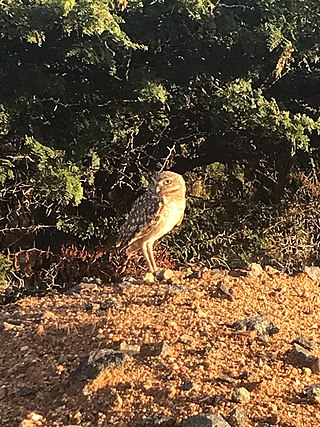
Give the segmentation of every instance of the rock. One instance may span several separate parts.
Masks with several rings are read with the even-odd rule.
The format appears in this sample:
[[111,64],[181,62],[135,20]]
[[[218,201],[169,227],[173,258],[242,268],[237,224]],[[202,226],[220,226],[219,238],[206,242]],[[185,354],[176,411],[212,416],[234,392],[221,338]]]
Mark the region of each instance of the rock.
[[218,406],[223,404],[227,404],[228,403],[228,399],[223,395],[219,394],[218,394],[210,396],[210,397],[207,401],[208,404],[212,406]]
[[185,420],[181,425],[181,427],[230,427],[230,425],[220,414],[216,413],[206,413],[208,414],[203,414],[192,416]]
[[125,278],[124,277],[122,281],[125,282],[130,282],[128,283],[139,285],[143,283],[143,280],[141,278],[137,278],[132,276],[129,276]]
[[313,347],[313,345],[312,341],[307,338],[303,336],[299,336],[290,343],[292,344],[296,344],[301,345],[299,346],[306,348],[304,349],[311,350]]
[[271,336],[279,332],[279,328],[270,321],[270,320],[263,316],[256,316],[256,317],[240,320],[230,326],[236,330],[243,331],[256,331],[257,335],[261,338],[268,337],[266,336]]
[[232,302],[233,296],[228,287],[221,281],[222,282],[219,282],[215,292],[214,296],[219,296],[222,298],[224,298]]
[[[208,272],[209,271],[208,268],[204,267],[203,267],[198,270],[193,271],[193,272],[185,278],[190,279],[199,279],[203,278],[204,273]],[[219,269],[218,271],[220,272]]]
[[317,385],[310,385],[304,388],[302,395],[307,402],[311,404],[320,404],[320,384],[315,384]]
[[115,303],[114,302],[110,300],[111,301],[106,301],[100,302],[100,309],[101,311],[105,311],[111,308],[114,308],[115,307]]
[[100,304],[99,303],[91,302],[90,302],[85,305],[85,310],[91,312],[96,312],[100,310],[101,308]]
[[249,274],[252,277],[259,277],[264,272],[262,266],[260,264],[256,263],[253,263],[250,265]]
[[228,420],[229,424],[232,426],[241,426],[245,424],[247,424],[246,423],[248,419],[247,415],[244,409],[242,408],[234,408],[229,415]]
[[152,357],[159,356],[164,356],[164,357],[170,354],[171,350],[170,346],[169,345],[166,341],[163,341],[158,343],[152,344],[146,344],[141,347],[141,349],[140,354],[144,356],[154,356]]
[[262,419],[261,422],[263,423],[262,426],[268,427],[273,425],[277,425],[278,421],[278,418],[276,414],[274,414]]
[[71,379],[84,380],[88,380],[97,377],[99,373],[106,369],[110,369],[123,366],[128,359],[128,355],[123,352],[110,349],[99,349],[91,352],[89,356],[85,356],[81,361],[79,365],[71,374]]
[[181,388],[182,391],[188,391],[192,389],[193,389],[194,385],[192,381],[184,381],[186,382],[182,383]]
[[4,321],[2,325],[1,326],[0,330],[5,331],[17,330],[21,330],[23,329],[23,325],[19,325],[12,323],[11,323]]
[[131,288],[135,285],[139,285],[143,284],[143,279],[133,277],[129,276],[124,278],[118,283],[117,284],[118,287],[123,290]]
[[279,270],[278,270],[275,268],[269,265],[266,265],[265,268],[265,272],[271,276],[274,275],[278,275],[280,274]]
[[319,357],[313,354],[302,346],[298,344],[294,343],[293,348],[288,350],[286,354],[287,361],[294,366],[301,367],[305,367],[310,368],[313,373],[317,373],[320,372],[320,361]]
[[22,397],[33,397],[37,394],[37,390],[32,388],[26,387],[22,387],[19,391],[19,396]]
[[136,355],[140,353],[141,347],[140,345],[134,344],[128,344],[124,341],[123,340],[120,344],[119,349],[120,351],[129,355]]
[[176,422],[175,418],[159,413],[155,413],[150,416],[141,423],[141,427],[172,427],[176,426]]
[[76,293],[84,293],[87,291],[91,292],[95,291],[99,289],[99,286],[91,280],[91,281],[87,278],[83,278],[82,282],[72,287],[68,290],[66,292],[67,295],[70,295]]
[[175,273],[170,269],[162,269],[157,273],[156,278],[160,281],[165,281],[169,280],[174,277]]
[[228,275],[232,277],[247,277],[249,275],[248,271],[239,269],[237,269],[229,271]]
[[154,283],[155,279],[155,277],[153,273],[152,272],[148,272],[144,275],[143,280],[144,281],[150,283]]
[[193,279],[201,279],[201,270],[198,270],[194,271],[190,274],[187,277],[186,275],[186,279],[192,280]]
[[[187,288],[180,283],[170,283],[168,287],[168,293],[172,295],[177,294],[186,294],[187,292]],[[173,282],[173,280],[171,281]]]
[[191,335],[184,334],[179,337],[178,342],[185,344],[190,346],[194,344],[195,340]]
[[250,400],[250,392],[244,387],[240,387],[235,389],[232,396],[232,400],[238,403],[248,403]]
[[316,281],[320,281],[320,267],[312,266],[305,266],[304,269],[304,271],[311,280]]
[[94,277],[83,277],[82,282],[85,284],[91,284],[91,283],[100,285],[102,282],[100,278]]

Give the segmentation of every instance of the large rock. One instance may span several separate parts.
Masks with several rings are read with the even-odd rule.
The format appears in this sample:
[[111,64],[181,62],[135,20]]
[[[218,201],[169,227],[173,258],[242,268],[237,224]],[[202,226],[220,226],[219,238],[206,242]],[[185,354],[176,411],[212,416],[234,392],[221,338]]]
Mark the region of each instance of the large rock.
[[293,343],[292,349],[288,350],[286,354],[287,361],[294,366],[310,368],[313,373],[320,373],[320,358],[312,353],[308,350],[300,345],[295,343]]
[[192,416],[187,419],[182,423],[181,427],[230,427],[230,425],[220,414],[216,413],[208,413],[206,414],[202,414],[194,416]]
[[87,356],[82,359],[79,365],[71,374],[71,378],[79,380],[87,380],[95,378],[105,369],[109,368],[110,369],[120,367],[124,365],[128,358],[128,355],[122,351],[118,351],[110,349],[98,349],[100,350],[93,351]]
[[256,317],[244,319],[238,321],[231,325],[235,330],[244,331],[255,331],[258,337],[265,338],[269,336],[273,335],[279,332],[279,328],[275,325],[267,318],[263,316],[256,316]]

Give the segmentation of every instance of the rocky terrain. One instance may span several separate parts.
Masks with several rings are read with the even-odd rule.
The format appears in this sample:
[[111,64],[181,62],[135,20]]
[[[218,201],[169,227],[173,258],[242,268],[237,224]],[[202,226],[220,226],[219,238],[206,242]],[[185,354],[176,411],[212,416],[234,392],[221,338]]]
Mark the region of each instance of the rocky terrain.
[[44,297],[27,297],[0,308],[1,373],[0,388],[0,427],[55,427],[146,426],[217,427],[244,426],[320,427],[320,282],[317,269],[312,268],[296,276],[288,276],[268,266],[263,269],[254,263],[248,271],[191,270],[177,271],[165,270],[154,279],[150,274],[143,278],[127,277],[116,285],[88,279],[65,294],[51,294]]

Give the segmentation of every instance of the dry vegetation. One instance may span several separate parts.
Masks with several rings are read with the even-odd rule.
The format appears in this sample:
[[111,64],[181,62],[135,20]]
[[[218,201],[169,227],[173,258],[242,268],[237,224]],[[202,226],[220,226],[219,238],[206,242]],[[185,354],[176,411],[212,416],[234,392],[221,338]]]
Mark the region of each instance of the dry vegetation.
[[[288,363],[285,354],[294,339],[302,335],[313,342],[312,352],[318,354],[320,345],[320,283],[302,274],[292,277],[267,267],[263,270],[255,268],[246,272],[206,271],[197,278],[187,278],[190,272],[177,272],[171,279],[150,283],[143,281],[125,281],[119,284],[106,284],[84,283],[65,294],[53,294],[42,297],[26,297],[17,302],[2,307],[0,312],[1,330],[0,426],[5,427],[119,426],[177,426],[188,416],[204,412],[218,412],[227,419],[233,408],[243,408],[248,416],[247,426],[315,427],[320,425],[320,409],[300,396],[305,386],[320,383],[320,374],[308,368],[295,367]],[[93,378],[85,380],[76,375],[75,371],[82,359],[96,349],[121,349],[130,354],[120,366],[106,368]],[[263,339],[254,332],[237,331],[230,327],[236,320],[264,315],[279,328],[279,333]],[[243,386],[250,392],[250,401],[235,402],[234,391]],[[159,354],[150,352],[150,347],[159,345]],[[216,291],[222,286],[232,295]]]

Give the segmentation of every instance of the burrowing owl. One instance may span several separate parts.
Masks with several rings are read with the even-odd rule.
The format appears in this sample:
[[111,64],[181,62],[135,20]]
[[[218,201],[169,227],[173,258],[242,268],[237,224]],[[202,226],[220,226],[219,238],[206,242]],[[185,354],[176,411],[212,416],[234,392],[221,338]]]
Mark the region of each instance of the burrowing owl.
[[153,272],[157,271],[157,268],[153,253],[153,246],[155,242],[182,222],[183,217],[186,204],[186,189],[185,182],[182,176],[176,173],[169,171],[165,171],[157,173],[152,183],[149,187],[146,193],[137,198],[131,209],[127,220],[121,228],[118,241],[116,246],[122,248],[126,248],[126,253],[128,258],[140,250],[146,260],[149,271]]

